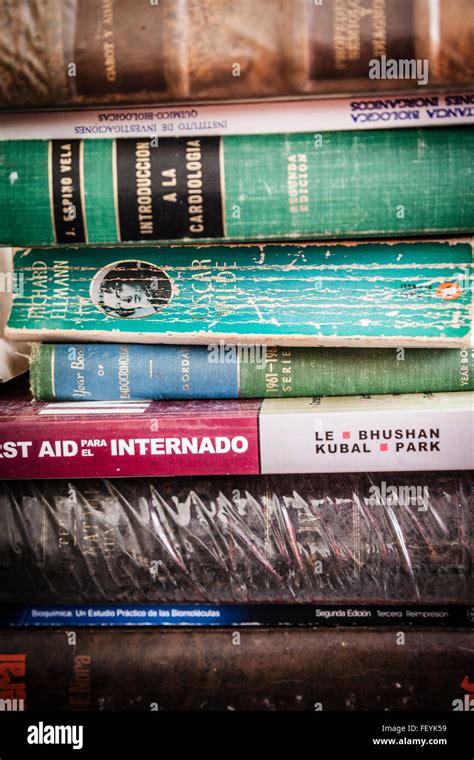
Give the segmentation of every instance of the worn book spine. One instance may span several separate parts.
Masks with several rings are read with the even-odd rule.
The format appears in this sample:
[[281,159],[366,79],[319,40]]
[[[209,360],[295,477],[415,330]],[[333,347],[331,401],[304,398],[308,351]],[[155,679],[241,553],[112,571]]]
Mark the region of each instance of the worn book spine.
[[459,233],[472,231],[474,215],[474,126],[428,129],[323,132],[259,135],[86,140],[8,140],[0,142],[0,244],[21,246],[25,245],[173,241],[321,239]]
[[0,248],[0,385],[28,371],[30,347],[28,343],[11,342],[4,337],[4,331],[10,310],[13,294],[19,291],[19,284],[13,272],[13,257],[12,250],[7,248]]
[[309,346],[457,348],[469,346],[472,332],[472,241],[455,239],[447,242],[422,242],[240,246],[59,249],[29,249],[17,251],[13,265],[22,290],[16,294],[5,334],[15,340],[162,343],[210,345],[222,340],[230,343]]
[[[302,604],[382,605],[400,603],[439,605],[474,603],[473,555],[474,523],[473,483],[468,473],[454,472],[423,473],[368,473],[339,475],[257,476],[213,478],[85,480],[10,482],[0,483],[0,603],[84,605],[96,603],[239,604],[295,603]],[[380,612],[372,608],[346,615],[312,610],[315,624],[324,618],[341,623],[355,619],[377,624],[390,617],[401,622],[442,622],[448,613],[437,611]],[[173,624],[193,617],[191,609],[162,619]],[[117,614],[118,623],[135,621],[133,609]],[[56,619],[38,610],[31,620],[37,624]],[[114,622],[98,609],[93,617],[96,623]],[[201,613],[203,620],[213,621],[213,609]],[[308,610],[296,622],[308,621]],[[243,623],[252,615],[241,611]],[[288,611],[281,621],[292,620]],[[152,614],[145,621],[153,623]]]
[[[241,99],[321,93],[387,91],[472,83],[474,76],[471,51],[474,14],[471,0],[367,0],[310,2],[306,0],[214,0],[162,0],[143,3],[139,10],[126,0],[49,0],[42,2],[27,0],[23,3],[7,2],[3,10],[2,35],[4,42],[0,47],[0,106],[4,108],[94,104],[169,102],[174,100],[213,99]],[[374,69],[373,60],[385,66]]]
[[275,346],[240,346],[221,344],[206,346],[189,345],[97,344],[34,344],[30,364],[31,391],[37,400],[52,401],[82,401],[186,399],[215,398],[247,398],[356,395],[474,390],[474,348],[457,349],[283,348]]
[[[470,675],[474,653],[474,640],[471,631],[403,628],[399,631],[392,630],[344,628],[288,631],[277,629],[240,630],[239,646],[235,645],[235,633],[225,629],[172,629],[164,630],[104,629],[96,631],[67,627],[63,629],[0,631],[0,695],[6,710],[75,710],[180,711],[241,710],[342,711],[377,710],[382,711],[439,710],[441,715],[447,712],[473,709]],[[45,675],[45,658],[48,662],[47,679]]]
[[23,401],[13,399],[0,402],[0,478],[7,480],[38,478],[69,478],[72,471],[76,478],[153,476],[304,473],[463,470],[474,469],[474,452],[472,444],[472,391],[441,394],[405,394],[401,395],[266,399],[262,400],[136,401],[31,403],[29,395]]

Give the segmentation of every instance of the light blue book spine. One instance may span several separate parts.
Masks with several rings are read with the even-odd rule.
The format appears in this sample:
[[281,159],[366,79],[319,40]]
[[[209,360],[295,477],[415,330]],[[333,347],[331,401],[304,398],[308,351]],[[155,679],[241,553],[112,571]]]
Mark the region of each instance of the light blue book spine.
[[149,345],[135,344],[47,344],[33,347],[31,362],[31,380],[33,393],[36,398],[51,400],[104,401],[111,400],[166,399],[237,398],[239,394],[238,374],[240,369],[237,360],[230,362],[214,362],[212,354],[206,346]]

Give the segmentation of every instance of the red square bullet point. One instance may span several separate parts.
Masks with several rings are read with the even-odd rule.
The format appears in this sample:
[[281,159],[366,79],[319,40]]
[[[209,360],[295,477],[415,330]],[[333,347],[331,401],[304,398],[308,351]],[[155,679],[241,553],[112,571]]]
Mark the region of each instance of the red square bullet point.
[[342,435],[343,439],[349,439],[351,434],[350,431],[343,431]]
[[380,445],[380,451],[384,452],[388,451],[388,444],[384,443],[383,443],[381,444]]

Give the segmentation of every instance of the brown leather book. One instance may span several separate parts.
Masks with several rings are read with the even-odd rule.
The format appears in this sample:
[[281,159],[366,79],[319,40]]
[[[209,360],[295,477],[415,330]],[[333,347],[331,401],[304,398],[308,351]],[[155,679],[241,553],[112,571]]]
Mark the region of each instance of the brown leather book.
[[0,108],[122,104],[211,99],[239,99],[298,96],[323,93],[359,93],[473,85],[474,5],[471,0],[305,0],[150,0],[137,3],[129,0],[2,0],[0,30]]
[[470,631],[425,629],[384,630],[347,628],[308,630],[195,630],[182,628],[156,631],[131,629],[74,631],[65,629],[0,631],[0,699],[5,710],[59,710],[196,711],[223,710],[359,711],[364,710],[391,711],[461,711],[474,700],[469,690],[474,654],[474,639]]

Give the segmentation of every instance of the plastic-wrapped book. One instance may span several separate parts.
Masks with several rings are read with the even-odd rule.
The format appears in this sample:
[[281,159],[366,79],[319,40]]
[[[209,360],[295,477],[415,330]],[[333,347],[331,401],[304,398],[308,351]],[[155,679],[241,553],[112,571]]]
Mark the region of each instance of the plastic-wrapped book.
[[0,601],[6,603],[182,602],[189,603],[387,603],[472,604],[474,597],[472,574],[473,498],[469,473],[447,473],[373,474],[207,478],[12,482],[0,484]]

